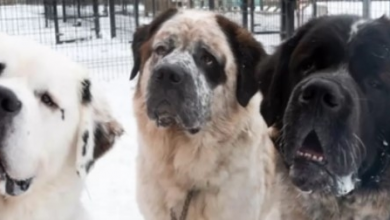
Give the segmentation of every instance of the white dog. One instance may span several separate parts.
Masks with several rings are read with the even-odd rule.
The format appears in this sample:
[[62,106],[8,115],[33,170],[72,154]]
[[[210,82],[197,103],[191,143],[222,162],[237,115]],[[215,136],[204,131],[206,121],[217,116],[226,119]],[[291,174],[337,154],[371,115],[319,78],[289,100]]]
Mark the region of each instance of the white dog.
[[0,34],[0,220],[84,220],[89,218],[84,211],[80,202],[80,197],[83,187],[83,179],[97,159],[113,146],[116,137],[121,136],[122,126],[113,119],[103,97],[99,95],[87,75],[87,71],[77,64],[49,49],[26,39]]

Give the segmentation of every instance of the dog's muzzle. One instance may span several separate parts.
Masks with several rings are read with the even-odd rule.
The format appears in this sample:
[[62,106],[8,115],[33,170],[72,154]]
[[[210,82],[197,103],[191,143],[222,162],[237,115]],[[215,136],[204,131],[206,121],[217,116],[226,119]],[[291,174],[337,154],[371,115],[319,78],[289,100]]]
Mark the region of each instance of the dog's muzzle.
[[0,86],[0,143],[1,141],[0,150],[0,182],[5,181],[5,191],[7,195],[12,196],[17,196],[22,194],[30,188],[33,178],[29,178],[24,180],[18,180],[13,178],[8,174],[7,169],[7,163],[2,155],[4,155],[4,146],[2,146],[5,140],[8,128],[13,119],[19,114],[22,108],[22,104],[14,92],[7,88]]
[[197,74],[197,70],[196,66],[191,65],[191,61],[186,60],[182,61],[178,61],[177,63],[167,62],[159,64],[152,72],[148,87],[147,110],[149,118],[156,121],[157,126],[166,127],[177,125],[183,129],[191,133],[197,133],[200,129],[201,124],[205,120],[206,112],[205,108],[208,97],[205,93],[207,92],[196,86],[199,79],[195,77]]

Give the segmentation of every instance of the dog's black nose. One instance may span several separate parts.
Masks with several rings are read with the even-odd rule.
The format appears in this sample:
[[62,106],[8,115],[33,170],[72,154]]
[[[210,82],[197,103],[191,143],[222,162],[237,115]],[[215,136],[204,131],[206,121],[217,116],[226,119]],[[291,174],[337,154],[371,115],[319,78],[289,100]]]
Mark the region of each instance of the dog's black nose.
[[155,71],[153,75],[154,79],[160,82],[168,85],[172,85],[179,84],[182,82],[184,75],[183,71],[180,67],[173,65],[167,65],[162,67],[161,67],[156,70]]
[[339,108],[342,103],[343,98],[342,95],[343,95],[340,89],[338,84],[330,80],[321,78],[314,78],[302,85],[301,93],[299,97],[299,102],[302,104],[316,104],[320,105],[325,108],[335,110]]
[[22,104],[15,94],[14,92],[13,92],[9,89],[2,86],[0,86],[0,114],[6,114],[9,116],[15,115],[20,112],[21,108],[22,108]]

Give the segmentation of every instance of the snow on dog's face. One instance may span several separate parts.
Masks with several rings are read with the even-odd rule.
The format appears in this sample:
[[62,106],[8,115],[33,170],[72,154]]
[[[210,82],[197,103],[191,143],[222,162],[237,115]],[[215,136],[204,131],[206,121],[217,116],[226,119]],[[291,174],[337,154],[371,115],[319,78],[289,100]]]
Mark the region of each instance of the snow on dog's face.
[[8,36],[0,33],[0,194],[4,196],[17,196],[29,191],[33,191],[35,187],[45,187],[45,184],[61,175],[68,170],[74,171],[74,175],[84,176],[92,166],[95,160],[101,156],[113,145],[115,137],[121,133],[121,127],[111,116],[102,98],[95,90],[85,70],[80,66],[45,47],[21,38]]
[[214,118],[228,117],[230,109],[236,109],[237,104],[245,107],[256,92],[256,84],[253,77],[254,69],[257,63],[266,55],[260,43],[255,40],[248,31],[225,18],[212,12],[189,10],[179,11],[175,9],[170,9],[161,14],[153,22],[138,29],[134,36],[133,48],[134,58],[134,66],[132,74],[133,79],[140,69],[141,73],[137,90],[145,101],[147,114],[150,119],[156,122],[158,126],[167,127],[176,126],[181,129],[194,134],[203,128],[207,122]]

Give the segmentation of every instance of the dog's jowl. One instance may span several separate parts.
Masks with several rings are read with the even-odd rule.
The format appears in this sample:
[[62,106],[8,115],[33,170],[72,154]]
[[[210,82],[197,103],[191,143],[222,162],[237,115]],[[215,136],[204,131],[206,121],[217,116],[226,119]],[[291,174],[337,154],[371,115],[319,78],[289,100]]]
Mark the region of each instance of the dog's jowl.
[[[135,63],[131,78],[135,78],[139,72],[137,88],[133,99],[139,134],[138,183],[137,191],[139,207],[146,220],[173,220],[177,219],[196,220],[234,220],[238,219],[253,220],[265,219],[270,214],[273,202],[271,195],[274,177],[274,148],[267,134],[266,124],[258,112],[261,99],[254,76],[256,65],[267,56],[261,44],[256,41],[248,31],[229,20],[215,13],[203,11],[171,9],[161,14],[149,24],[139,28],[134,37],[133,50]],[[256,131],[262,131],[260,135]]]
[[375,219],[387,220],[390,216],[390,150],[389,146],[390,136],[390,117],[388,112],[390,108],[390,20],[384,17],[374,20],[364,20],[356,16],[340,15],[313,19],[302,27],[289,39],[283,43],[272,56],[259,67],[260,90],[266,95],[261,107],[261,112],[269,126],[276,130],[274,139],[281,156],[278,170],[283,176],[280,182],[283,197],[281,210],[283,219],[318,220],[328,219],[334,220],[354,219],[352,220]]
[[89,79],[88,73],[84,68],[50,49],[29,40],[19,37],[0,34],[0,220],[86,220],[90,219],[80,202],[81,193],[84,186],[84,178],[96,160],[112,147],[116,139],[122,132],[122,127],[113,117],[104,97]]

